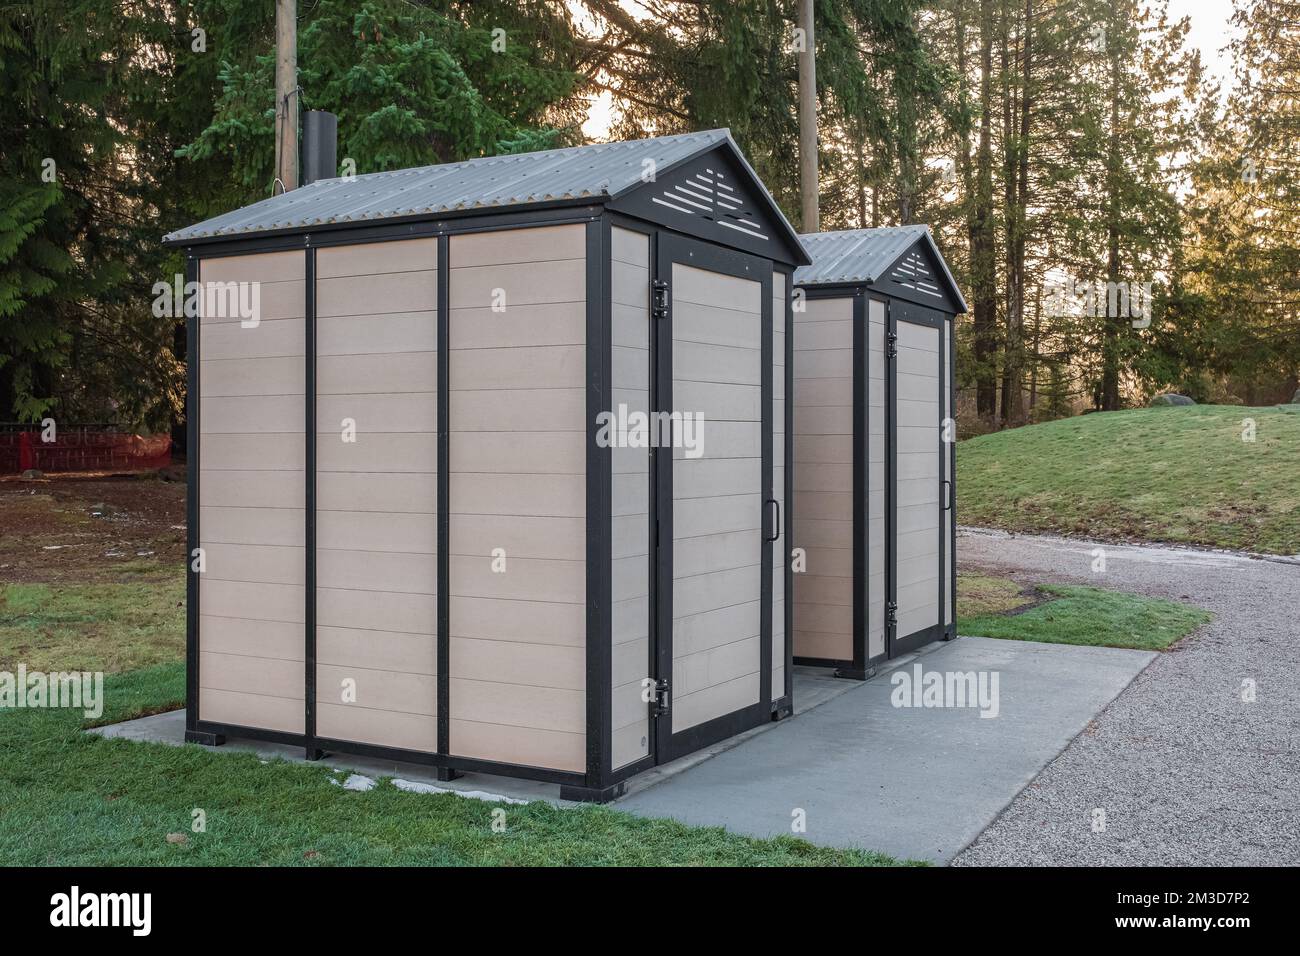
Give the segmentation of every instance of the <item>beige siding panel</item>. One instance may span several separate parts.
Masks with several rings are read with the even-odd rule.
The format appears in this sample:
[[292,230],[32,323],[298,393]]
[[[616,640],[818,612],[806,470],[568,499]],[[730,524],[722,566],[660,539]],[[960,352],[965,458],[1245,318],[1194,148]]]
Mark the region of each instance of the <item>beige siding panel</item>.
[[[449,322],[450,530],[451,751],[459,756],[567,770],[585,770],[586,452],[585,225],[571,225],[453,236],[450,240]],[[494,549],[504,550],[505,570],[494,570]]]
[[367,668],[411,675],[433,675],[437,673],[437,642],[429,640],[429,635],[340,627],[319,626],[317,630],[317,657],[341,668]]
[[450,648],[452,673],[465,680],[489,683],[495,682],[582,691],[585,686],[585,651],[584,647],[493,640],[456,638],[452,640]]
[[[353,395],[419,393],[437,396],[437,366],[436,351],[410,351],[365,354],[318,356],[317,363],[318,395]],[[423,399],[432,402],[436,399]]]
[[317,317],[349,316],[437,310],[437,278],[436,259],[427,270],[336,278],[317,278]]
[[675,728],[692,727],[751,705],[759,700],[761,696],[758,671],[683,697],[677,697],[673,704],[673,719]]
[[[199,268],[205,296],[200,305],[200,452],[199,515],[200,545],[205,551],[205,570],[199,581],[200,720],[299,733],[303,726],[304,660],[304,441],[305,255],[299,251],[203,260]],[[216,283],[255,283],[259,310],[246,328],[236,306],[253,303],[251,286],[217,289]]]
[[436,311],[425,310],[372,315],[347,315],[317,318],[317,360],[339,356],[354,356],[378,354],[389,355],[403,351],[425,354],[436,351],[437,345]]
[[[298,472],[299,480],[302,480],[303,453],[308,442],[300,431],[298,434],[205,434],[199,438],[203,444],[203,475],[234,471],[266,473],[276,471]],[[204,477],[204,482],[221,481],[220,477]]]
[[494,267],[506,264],[522,264],[535,271],[546,271],[539,265],[549,260],[585,260],[585,230],[584,226],[562,225],[527,229],[503,230],[456,236],[451,253],[451,265],[454,269],[482,266]]
[[376,277],[389,273],[436,270],[438,238],[417,238],[412,239],[322,248],[318,250],[316,266],[318,279],[330,279],[347,276]]
[[300,473],[293,471],[246,471],[231,469],[216,471],[203,467],[200,472],[199,503],[201,507],[231,507],[301,509],[305,503],[304,479]]
[[484,477],[507,475],[566,475],[585,476],[585,450],[586,434],[580,430],[567,431],[515,432],[460,432],[453,437],[455,470],[463,474]]
[[[332,472],[355,474],[373,474],[380,462],[388,474],[419,475],[429,476],[436,473],[437,463],[436,433],[418,432],[380,434],[370,433],[358,434],[356,442],[343,442],[339,431],[329,432],[321,431],[318,436],[317,453],[318,478]],[[355,510],[369,510],[363,493],[356,499]]]
[[429,753],[437,748],[437,717],[428,715],[396,712],[388,709],[370,709],[354,704],[317,703],[316,726],[317,736]]
[[274,621],[257,621],[244,618],[223,617],[200,613],[200,632],[202,636],[202,645],[208,652],[259,658],[271,658],[302,661],[304,657],[304,632],[301,623]]
[[[611,576],[611,600],[616,618],[611,667],[611,745],[613,766],[617,768],[647,756],[650,730],[649,704],[642,699],[642,680],[648,676],[650,554],[649,497],[651,458],[648,449],[615,446],[610,453],[614,476],[611,487],[612,550],[615,558]],[[611,410],[626,403],[629,412],[649,412],[650,359],[649,268],[649,236],[614,226],[612,233],[611,299],[614,304],[611,328]],[[688,408],[697,398],[679,395],[674,399],[677,408]]]
[[585,296],[586,262],[583,258],[464,267],[458,265],[457,249],[463,236],[452,238],[450,304],[451,310],[504,308],[507,314],[513,306],[580,301],[575,296]]
[[248,727],[298,734],[303,732],[305,719],[304,703],[301,697],[296,698],[274,697],[201,687],[199,695],[199,710],[202,720]]
[[896,403],[898,419],[896,438],[898,479],[895,507],[898,517],[896,528],[897,555],[896,598],[898,606],[898,634],[900,638],[939,623],[942,618],[938,597],[940,512],[939,508],[941,464],[939,441],[942,416],[938,391],[940,329],[902,322],[897,324],[898,340]]
[[[530,727],[451,719],[450,731],[454,752],[461,756],[527,766],[535,766],[581,773],[586,770],[585,733],[560,732]],[[457,698],[454,691],[452,697],[453,707]]]
[[402,593],[429,594],[436,593],[437,557],[434,553],[404,553],[350,549],[335,549],[317,548],[317,582],[319,587]]
[[[736,492],[762,488],[761,445],[749,444],[762,433],[761,283],[674,263],[673,268],[674,315],[672,352],[675,410],[704,413],[703,457],[690,459],[674,450],[673,733],[759,701],[761,660],[759,617],[718,614],[737,605],[758,604],[762,586],[761,573],[763,503],[761,494]],[[706,642],[677,638],[677,634],[697,632],[706,620],[752,625],[752,629],[716,629]],[[677,396],[684,393],[699,407],[685,407]]]
[[254,396],[200,397],[201,431],[203,435],[224,433],[245,434],[302,433],[305,417],[303,395],[270,394],[264,397]]
[[257,695],[302,700],[304,685],[304,666],[302,660],[290,660],[222,653],[200,652],[200,683],[202,687]]
[[424,634],[433,642],[436,633],[437,609],[437,595],[417,594],[327,588],[317,587],[317,627],[337,627]]
[[254,282],[265,283],[305,279],[306,257],[301,250],[226,257],[219,257],[201,260],[201,278],[202,282]]
[[886,450],[884,441],[885,421],[885,363],[886,305],[878,300],[868,300],[868,440],[867,444],[868,466],[867,595],[867,627],[868,657],[873,658],[885,653],[885,568],[886,562],[885,495]]
[[565,302],[538,304],[523,304],[515,302],[504,312],[493,311],[490,307],[457,309],[460,319],[450,330],[450,347],[454,349],[511,348],[584,345],[586,324],[585,305],[581,302]]
[[202,363],[235,360],[252,361],[288,357],[304,358],[303,320],[292,318],[278,321],[263,321],[251,328],[244,328],[238,323],[221,323],[203,324],[200,328],[200,354]]
[[304,395],[305,363],[301,356],[244,358],[239,360],[203,361],[202,395],[206,397],[289,395]]
[[853,298],[807,299],[804,311],[794,314],[794,532],[791,545],[805,550],[807,571],[793,576],[794,655],[801,658],[852,660],[853,415],[854,395],[852,374]]
[[323,511],[339,511],[403,513],[423,514],[436,505],[437,483],[436,473],[382,472],[317,472],[317,509]]
[[319,550],[336,550],[370,552],[386,552],[405,555],[436,555],[437,545],[437,517],[432,514],[395,514],[375,512],[318,511],[317,545]]
[[300,586],[255,582],[222,581],[200,576],[200,607],[205,614],[254,620],[287,622],[301,624],[305,621],[304,601],[304,588]]
[[[344,698],[355,693],[355,705],[375,710],[435,716],[437,698],[436,677],[432,675],[317,663],[317,700],[351,706]],[[417,749],[431,749],[430,745],[436,745],[436,739]]]
[[205,565],[204,576],[206,580],[243,582],[305,586],[304,549],[300,547],[266,546],[212,543],[205,547]]

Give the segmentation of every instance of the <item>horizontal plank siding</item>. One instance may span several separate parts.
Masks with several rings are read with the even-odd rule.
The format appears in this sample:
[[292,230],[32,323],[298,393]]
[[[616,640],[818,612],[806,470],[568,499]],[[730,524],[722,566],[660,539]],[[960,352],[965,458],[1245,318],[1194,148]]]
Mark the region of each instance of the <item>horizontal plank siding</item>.
[[[305,255],[301,250],[211,259],[200,262],[200,420],[199,536],[205,563],[199,584],[199,720],[299,734],[304,728],[305,478]],[[244,317],[237,309],[240,304],[258,306]]]
[[425,238],[352,246],[327,247],[317,251],[317,548],[316,731],[322,737],[429,753],[437,750],[437,239]]
[[794,656],[804,658],[844,661],[853,660],[853,495],[854,397],[852,370],[854,300],[850,297],[805,299],[802,310],[794,312],[794,458],[793,509],[796,519],[791,545],[804,551],[804,571],[793,575]]
[[449,243],[449,588],[449,726],[452,755],[577,772],[585,770],[586,460],[585,225],[564,225],[451,236]]
[[700,457],[687,457],[685,448],[673,448],[673,622],[672,731],[677,733],[756,703],[761,699],[762,483],[762,285],[757,281],[673,263],[672,354],[674,411],[704,415]]

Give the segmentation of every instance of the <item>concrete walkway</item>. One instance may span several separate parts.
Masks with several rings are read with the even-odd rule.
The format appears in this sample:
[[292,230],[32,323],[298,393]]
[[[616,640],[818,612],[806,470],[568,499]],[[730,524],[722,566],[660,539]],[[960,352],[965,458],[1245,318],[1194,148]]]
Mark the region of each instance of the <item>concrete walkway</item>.
[[[1155,656],[1149,652],[966,638],[933,646],[895,669],[669,779],[618,801],[618,808],[646,816],[671,817],[694,825],[722,825],[733,831],[758,836],[790,834],[797,818],[807,821],[804,837],[815,843],[879,850],[901,858],[945,863],[967,845]],[[997,674],[997,716],[985,718],[975,707],[896,707],[891,704],[895,675],[913,677],[918,666],[924,672]]]
[[[1163,654],[1056,759],[955,862],[964,865],[1300,865],[1300,566],[1291,560],[1170,547],[1105,545],[1083,540],[967,531],[958,538],[961,568],[986,568],[1024,583],[1073,582],[1186,601],[1214,612],[1210,624]],[[1095,548],[1105,550],[1105,573],[1092,572]],[[1094,830],[1093,821],[1102,819],[1105,829]]]

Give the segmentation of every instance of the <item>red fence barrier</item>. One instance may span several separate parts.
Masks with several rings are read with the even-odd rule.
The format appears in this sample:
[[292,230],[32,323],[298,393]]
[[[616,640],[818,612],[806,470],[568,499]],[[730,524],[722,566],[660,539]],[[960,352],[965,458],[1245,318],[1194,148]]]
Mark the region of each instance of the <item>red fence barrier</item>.
[[58,472],[137,471],[166,467],[171,461],[171,437],[165,434],[141,436],[102,425],[57,425],[53,441],[43,441],[45,430],[40,425],[0,424],[0,474],[17,474],[30,469],[53,473]]

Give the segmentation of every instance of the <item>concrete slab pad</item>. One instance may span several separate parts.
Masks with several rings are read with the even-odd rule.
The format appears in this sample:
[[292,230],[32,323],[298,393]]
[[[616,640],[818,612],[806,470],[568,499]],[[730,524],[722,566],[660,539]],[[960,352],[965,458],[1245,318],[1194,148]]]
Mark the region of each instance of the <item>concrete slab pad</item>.
[[[330,770],[344,770],[370,778],[390,777],[422,786],[434,786],[486,799],[496,796],[505,800],[543,800],[558,806],[580,805],[559,799],[559,785],[484,774],[468,774],[448,782],[437,781],[435,768],[425,765],[381,760],[348,754],[331,754],[314,764]],[[177,746],[184,746],[185,710],[181,709],[93,729],[88,732],[106,737]],[[860,686],[859,682],[833,678],[831,670],[797,667],[794,676],[795,714],[802,714]],[[757,728],[641,774],[628,781],[629,794],[661,782],[687,770],[759,734],[773,730],[778,724],[764,724]],[[308,763],[301,747],[229,737],[215,752],[251,752],[266,760],[281,759],[296,763]]]
[[[391,777],[417,786],[402,788],[417,791],[427,787],[456,791],[478,799],[522,800],[526,801],[543,800],[559,805],[573,805],[558,798],[558,787],[538,782],[479,774],[468,774],[449,782],[437,781],[435,768],[425,765],[381,760],[348,754],[332,754],[312,764],[326,771],[343,770],[377,780],[381,777]],[[182,709],[89,730],[105,737],[178,746],[184,746],[185,713]],[[266,760],[281,759],[295,763],[308,763],[301,747],[235,738],[230,738],[214,752],[251,752]]]
[[[963,637],[937,646],[816,708],[781,723],[771,732],[758,734],[684,772],[621,799],[615,806],[641,815],[673,818],[692,825],[722,825],[732,831],[757,836],[791,834],[794,817],[802,810],[807,831],[799,835],[815,843],[878,850],[901,858],[945,863],[967,846],[1054,757],[1158,655],[1150,652]],[[997,676],[997,716],[981,717],[978,707],[894,706],[895,680],[912,679],[918,666],[923,674],[984,673]]]

